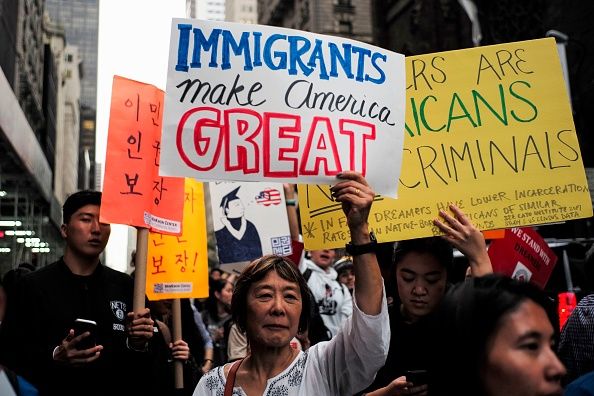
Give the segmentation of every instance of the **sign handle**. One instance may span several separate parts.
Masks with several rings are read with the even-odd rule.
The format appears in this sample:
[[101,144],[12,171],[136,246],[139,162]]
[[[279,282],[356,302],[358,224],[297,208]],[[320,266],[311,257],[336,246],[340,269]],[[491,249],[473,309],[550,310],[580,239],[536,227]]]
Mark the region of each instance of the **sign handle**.
[[[179,298],[175,298],[177,299],[173,299],[172,309],[173,321],[173,342],[177,341],[182,339],[181,316],[181,303]],[[183,389],[184,382],[183,379],[183,362],[176,360],[174,362],[174,389]]]
[[133,305],[133,311],[138,312],[145,308],[146,280],[146,268],[148,244],[149,230],[146,228],[137,228],[137,241],[136,245],[135,268],[134,288]]

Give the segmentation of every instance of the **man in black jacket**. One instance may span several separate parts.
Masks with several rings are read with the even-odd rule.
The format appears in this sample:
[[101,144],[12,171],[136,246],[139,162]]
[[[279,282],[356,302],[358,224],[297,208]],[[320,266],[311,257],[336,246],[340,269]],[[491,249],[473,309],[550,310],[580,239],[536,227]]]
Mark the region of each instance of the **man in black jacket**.
[[[93,191],[82,191],[70,195],[64,205],[61,233],[66,242],[64,254],[60,260],[22,278],[17,286],[14,300],[10,303],[0,331],[0,362],[35,384],[43,395],[100,395],[139,394],[143,383],[140,376],[148,367],[147,345],[153,333],[153,325],[148,308],[136,313],[132,312],[133,283],[129,276],[101,265],[99,258],[107,243],[111,226],[99,222],[101,193]],[[74,326],[76,318],[96,322],[96,327],[89,333],[75,334]],[[94,343],[82,348],[79,344],[94,338]]]

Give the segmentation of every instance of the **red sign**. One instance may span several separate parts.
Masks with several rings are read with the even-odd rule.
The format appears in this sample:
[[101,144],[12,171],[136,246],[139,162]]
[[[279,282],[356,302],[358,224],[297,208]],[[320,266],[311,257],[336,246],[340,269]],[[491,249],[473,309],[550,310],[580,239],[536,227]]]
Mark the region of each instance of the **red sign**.
[[575,293],[571,292],[563,292],[558,294],[558,298],[559,304],[558,303],[559,326],[559,330],[562,330],[570,315],[577,305],[577,301]]
[[535,230],[529,227],[517,228],[506,229],[504,238],[494,240],[491,244],[488,252],[495,272],[499,272],[517,279],[525,281],[530,281],[543,288],[547,282],[557,261],[557,257],[544,240]]

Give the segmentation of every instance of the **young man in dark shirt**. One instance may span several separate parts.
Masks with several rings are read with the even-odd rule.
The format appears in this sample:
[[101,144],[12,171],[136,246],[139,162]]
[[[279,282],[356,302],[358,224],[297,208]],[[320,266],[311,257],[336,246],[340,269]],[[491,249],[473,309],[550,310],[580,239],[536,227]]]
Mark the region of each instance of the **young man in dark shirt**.
[[[102,265],[99,258],[107,243],[110,233],[110,225],[98,222],[102,193],[93,191],[81,191],[71,195],[64,204],[61,234],[66,242],[63,258],[22,278],[17,286],[15,298],[8,307],[7,315],[0,331],[0,362],[32,382],[40,391],[41,395],[103,395],[136,394],[142,387],[141,373],[148,367],[147,345],[153,334],[153,324],[148,309],[132,313],[133,282],[129,276]],[[91,333],[75,334],[75,319],[97,322]],[[80,343],[94,338],[94,343],[81,348]]]

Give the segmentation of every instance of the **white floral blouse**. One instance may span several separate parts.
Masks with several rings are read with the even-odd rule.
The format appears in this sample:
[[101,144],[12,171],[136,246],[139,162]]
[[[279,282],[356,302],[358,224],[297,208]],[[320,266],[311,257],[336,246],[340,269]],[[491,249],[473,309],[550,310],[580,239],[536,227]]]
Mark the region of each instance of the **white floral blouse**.
[[[373,316],[367,315],[360,311],[354,298],[353,314],[343,325],[336,336],[332,340],[314,345],[308,351],[299,353],[293,361],[283,372],[268,380],[263,396],[347,395],[356,393],[366,388],[373,380],[377,371],[384,365],[388,352],[390,336],[389,322],[384,290],[382,309],[379,315]],[[223,365],[210,371],[202,377],[192,396],[223,396],[226,380]],[[234,387],[233,396],[247,396],[241,387]]]

